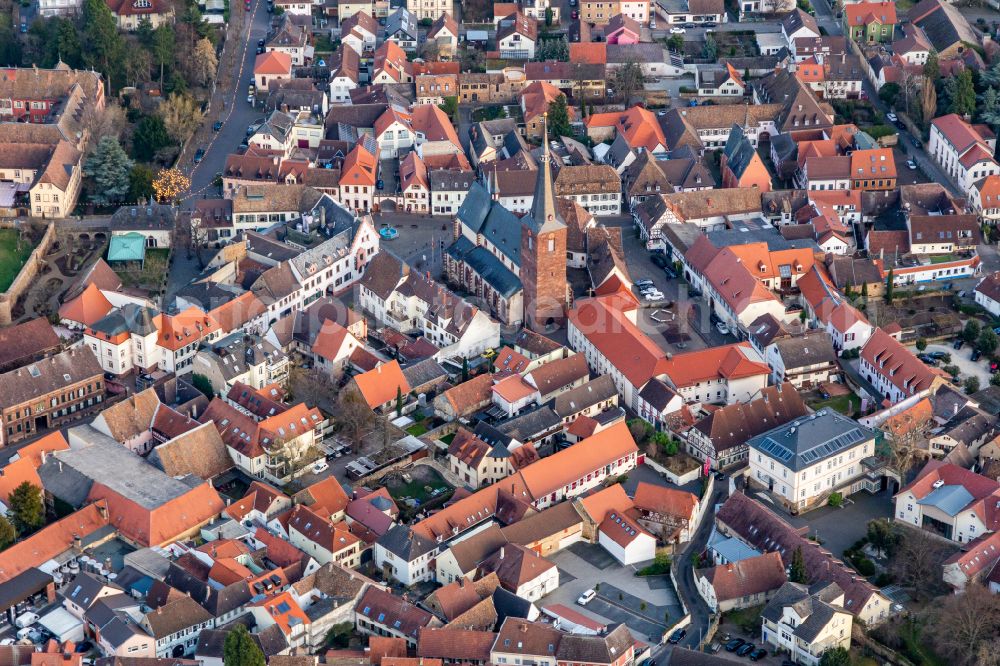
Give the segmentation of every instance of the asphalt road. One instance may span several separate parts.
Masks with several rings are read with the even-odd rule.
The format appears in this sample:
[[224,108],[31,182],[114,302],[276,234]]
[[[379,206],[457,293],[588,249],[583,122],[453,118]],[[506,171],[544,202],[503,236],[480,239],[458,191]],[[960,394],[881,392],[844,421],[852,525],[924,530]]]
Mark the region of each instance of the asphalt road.
[[[267,35],[271,14],[267,13],[265,0],[252,0],[249,30],[241,30],[234,76],[219,76],[220,82],[230,81],[229,88],[221,93],[217,92],[205,120],[206,131],[200,132],[193,141],[185,160],[180,166],[190,175],[191,187],[187,199],[205,198],[217,195],[217,190],[211,185],[217,174],[222,171],[228,155],[235,152],[240,143],[245,139],[247,126],[264,115],[260,107],[255,108],[246,101],[247,90],[252,81],[257,41]],[[200,164],[195,165],[190,161],[197,147],[203,147],[206,152]],[[220,131],[214,134],[211,129],[213,124],[220,119],[224,124]]]

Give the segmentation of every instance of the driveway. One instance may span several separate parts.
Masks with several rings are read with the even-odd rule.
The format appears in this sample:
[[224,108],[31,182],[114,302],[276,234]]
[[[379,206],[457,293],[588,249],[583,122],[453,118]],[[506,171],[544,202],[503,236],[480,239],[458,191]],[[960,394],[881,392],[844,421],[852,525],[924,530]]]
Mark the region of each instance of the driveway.
[[770,502],[763,502],[766,506],[782,515],[789,523],[796,527],[808,527],[808,536],[818,536],[825,548],[838,558],[842,557],[843,552],[866,534],[868,521],[878,518],[890,518],[893,514],[892,497],[886,490],[874,496],[862,490],[847,498],[843,507],[839,508],[824,506],[804,514],[792,516]]

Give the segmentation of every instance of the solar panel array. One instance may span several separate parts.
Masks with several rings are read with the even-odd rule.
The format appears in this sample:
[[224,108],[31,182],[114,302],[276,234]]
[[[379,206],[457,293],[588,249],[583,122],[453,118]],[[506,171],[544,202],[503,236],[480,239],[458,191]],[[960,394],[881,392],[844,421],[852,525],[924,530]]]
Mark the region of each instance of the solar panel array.
[[764,437],[759,445],[759,449],[776,459],[785,462],[789,461],[794,454],[791,450],[776,441],[770,437]]
[[[845,419],[829,414],[824,410],[804,419],[794,421],[755,438],[748,442],[756,449],[787,466],[799,467],[792,462],[797,456],[802,467],[809,466],[867,439],[864,429],[856,426],[827,439],[815,443],[815,439],[829,436],[831,430],[839,430],[838,426],[846,426]],[[813,422],[823,418],[835,425],[831,428],[829,423],[823,426]]]
[[800,455],[804,462],[809,463],[834,454],[865,439],[863,434],[858,428],[854,428],[840,435],[811,449],[804,451]]

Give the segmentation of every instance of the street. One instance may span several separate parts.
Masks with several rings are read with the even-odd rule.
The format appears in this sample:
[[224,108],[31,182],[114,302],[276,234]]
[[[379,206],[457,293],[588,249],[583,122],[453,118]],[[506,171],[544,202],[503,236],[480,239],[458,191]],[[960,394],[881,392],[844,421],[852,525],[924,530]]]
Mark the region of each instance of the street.
[[[251,106],[246,100],[246,92],[252,83],[257,41],[267,36],[271,17],[266,11],[265,0],[253,0],[249,17],[249,30],[245,30],[248,21],[244,12],[244,29],[237,32],[242,42],[235,45],[238,49],[232,72],[223,72],[222,68],[226,63],[220,64],[219,80],[220,86],[213,98],[202,127],[189,144],[189,148],[179,165],[191,178],[191,186],[186,200],[216,196],[218,192],[211,186],[218,173],[222,172],[228,155],[235,152],[245,138],[248,125],[263,116],[262,109]],[[205,148],[205,154],[201,162],[195,166],[191,160],[197,148]],[[219,132],[212,132],[212,126],[217,120],[224,123]],[[224,91],[220,88],[225,82],[229,84]]]

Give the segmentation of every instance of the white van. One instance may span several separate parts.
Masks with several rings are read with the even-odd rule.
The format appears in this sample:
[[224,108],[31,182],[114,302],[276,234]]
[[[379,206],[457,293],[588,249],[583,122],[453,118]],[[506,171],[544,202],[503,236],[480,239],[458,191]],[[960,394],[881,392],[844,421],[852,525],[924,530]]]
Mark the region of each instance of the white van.
[[18,616],[15,620],[16,627],[21,628],[29,627],[39,620],[39,614],[28,612]]

